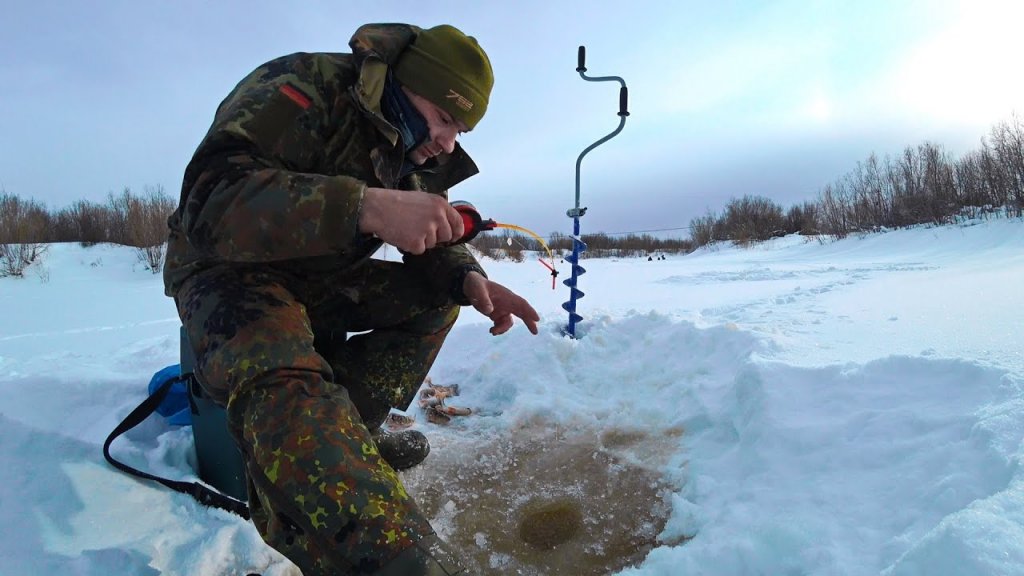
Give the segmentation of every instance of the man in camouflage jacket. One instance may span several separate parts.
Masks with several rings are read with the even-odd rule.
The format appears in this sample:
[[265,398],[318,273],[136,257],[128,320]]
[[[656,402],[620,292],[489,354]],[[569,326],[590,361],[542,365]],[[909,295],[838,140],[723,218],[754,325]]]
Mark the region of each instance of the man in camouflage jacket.
[[[465,245],[446,245],[464,234],[462,219],[447,202],[447,190],[478,171],[456,140],[459,133],[473,129],[485,112],[493,81],[489,59],[474,39],[447,25],[424,30],[407,24],[361,26],[350,42],[352,54],[297,53],[265,63],[240,82],[219,107],[213,123],[186,170],[179,207],[171,217],[165,279],[166,293],[174,298],[197,360],[195,373],[211,398],[226,406],[229,429],[245,459],[253,520],[265,540],[296,563],[305,574],[458,574],[462,568],[422,515],[372,436],[392,406],[406,407],[422,382],[463,305],[471,305],[493,321],[492,334],[507,332],[516,316],[536,335],[538,314],[525,300],[487,277]],[[369,258],[385,241],[403,251],[403,263]]]

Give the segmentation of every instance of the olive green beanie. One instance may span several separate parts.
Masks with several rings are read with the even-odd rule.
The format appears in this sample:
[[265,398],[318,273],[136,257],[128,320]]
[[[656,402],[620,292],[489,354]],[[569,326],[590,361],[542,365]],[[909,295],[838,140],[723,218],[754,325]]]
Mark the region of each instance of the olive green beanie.
[[474,38],[449,25],[440,25],[420,32],[399,58],[394,67],[395,78],[402,84],[463,122],[471,129],[475,127],[486,111],[490,92],[493,86],[493,72],[487,55]]

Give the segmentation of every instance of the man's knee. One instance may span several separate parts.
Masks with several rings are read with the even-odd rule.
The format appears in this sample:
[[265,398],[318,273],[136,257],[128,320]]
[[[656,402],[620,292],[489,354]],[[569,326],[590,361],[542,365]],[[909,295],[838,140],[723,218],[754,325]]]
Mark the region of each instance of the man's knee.
[[229,407],[242,422],[243,442],[249,454],[249,473],[262,510],[258,527],[266,540],[310,573],[348,573],[353,566],[381,564],[431,531],[395,472],[385,465],[344,388],[330,382],[306,380],[296,373],[281,385],[257,389],[237,398]]
[[331,368],[313,349],[312,336],[283,330],[274,332],[273,328],[256,324],[238,330],[229,340],[208,340],[208,346],[197,351],[197,375],[204,388],[216,402],[226,403],[228,398],[250,389],[287,377],[287,373],[292,371],[317,373],[319,378],[331,380]]
[[428,335],[434,335],[440,333],[447,333],[455,323],[459,315],[461,307],[453,303],[438,308],[426,311],[413,321],[415,327],[421,329],[423,334]]

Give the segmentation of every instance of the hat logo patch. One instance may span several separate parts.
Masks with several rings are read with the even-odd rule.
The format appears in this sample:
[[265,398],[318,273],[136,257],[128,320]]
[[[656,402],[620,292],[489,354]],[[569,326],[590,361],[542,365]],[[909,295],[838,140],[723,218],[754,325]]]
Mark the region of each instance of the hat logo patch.
[[473,102],[472,102],[463,96],[452,89],[449,89],[448,94],[444,97],[447,99],[453,99],[455,104],[460,108],[467,111],[471,110],[473,106]]

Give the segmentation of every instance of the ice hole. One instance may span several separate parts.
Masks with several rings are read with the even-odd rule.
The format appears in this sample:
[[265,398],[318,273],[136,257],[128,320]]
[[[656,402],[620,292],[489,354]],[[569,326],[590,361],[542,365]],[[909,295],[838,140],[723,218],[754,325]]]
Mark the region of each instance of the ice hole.
[[671,431],[656,437],[643,431],[620,430],[598,431],[571,431],[533,423],[530,428],[484,438],[461,435],[452,429],[431,436],[432,452],[424,463],[402,475],[405,485],[440,535],[459,551],[472,573],[538,575],[603,575],[638,564],[656,544],[669,512],[668,497],[670,490],[659,471],[680,441],[681,431]]

